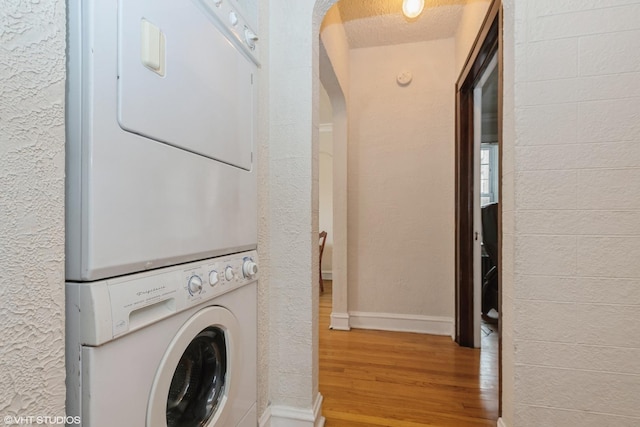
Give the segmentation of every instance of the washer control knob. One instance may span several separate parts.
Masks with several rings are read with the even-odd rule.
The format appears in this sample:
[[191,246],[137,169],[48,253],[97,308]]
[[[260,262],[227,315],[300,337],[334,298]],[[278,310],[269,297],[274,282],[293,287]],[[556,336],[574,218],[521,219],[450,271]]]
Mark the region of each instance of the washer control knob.
[[246,26],[244,32],[245,37],[245,41],[248,47],[252,50],[254,50],[256,46],[256,43],[259,39],[257,35],[250,29]]
[[195,275],[193,275],[189,280],[188,285],[188,289],[191,295],[197,294],[201,292],[202,290],[202,280],[199,276]]
[[231,11],[229,14],[229,20],[232,26],[236,26],[238,23],[239,19],[237,15],[234,11]]
[[235,274],[232,267],[231,266],[227,266],[225,269],[225,271],[224,275],[226,280],[229,281],[233,280],[235,276]]
[[213,2],[216,7],[220,7],[222,3],[222,0],[213,0]]
[[219,276],[217,271],[216,270],[212,270],[209,274],[209,283],[211,286],[215,286],[219,281]]
[[258,267],[256,263],[252,260],[248,259],[244,261],[242,269],[244,276],[244,277],[248,277],[250,278],[254,276],[258,273]]

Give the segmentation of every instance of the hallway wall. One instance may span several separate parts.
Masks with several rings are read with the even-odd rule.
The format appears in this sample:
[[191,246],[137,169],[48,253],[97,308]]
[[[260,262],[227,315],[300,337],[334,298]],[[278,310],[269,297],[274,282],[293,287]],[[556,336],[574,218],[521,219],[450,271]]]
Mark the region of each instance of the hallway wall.
[[456,75],[459,75],[472,47],[490,4],[492,0],[467,0],[463,10],[462,16],[455,35],[456,43],[455,49],[456,61]]
[[[349,47],[345,30],[337,4],[329,9],[323,19],[320,27],[319,62],[319,78],[329,97],[331,105],[332,175],[332,226],[331,267],[332,291],[333,299],[331,328],[349,330],[347,283],[347,256],[348,252],[347,231],[347,160],[348,130],[347,110],[349,91]],[[321,144],[324,132],[320,132]],[[320,114],[322,120],[322,107]]]
[[[453,314],[454,232],[454,118],[455,42],[453,38],[434,41],[350,50],[350,84],[348,170],[349,309],[353,326],[376,327],[370,322],[384,322],[384,314],[393,314],[395,320],[407,326],[415,320],[414,327],[423,332],[450,334]],[[413,80],[403,87],[395,79],[403,71],[411,72]]]
[[0,416],[63,416],[65,397],[64,332],[64,246],[65,106],[65,58],[66,18],[64,1],[28,2],[17,0],[2,0],[0,19],[0,149],[0,321],[2,328],[0,347]]
[[334,199],[333,188],[333,113],[329,96],[322,85],[320,88],[320,118],[319,141],[319,231],[327,231],[327,236],[322,259],[321,272],[330,277],[332,270],[333,240],[334,242],[333,219]]
[[320,149],[319,158],[319,231],[326,231],[327,235],[324,248],[322,260],[322,264],[320,268],[324,275],[329,275],[326,279],[330,279],[332,271],[333,237],[334,239],[333,224],[333,158],[332,149],[333,143],[332,132],[329,125],[321,128],[319,145]]
[[505,110],[504,297],[505,334],[503,342],[505,423],[509,426],[633,426],[640,424],[640,263],[640,119],[640,1],[610,1],[506,0],[505,5]]

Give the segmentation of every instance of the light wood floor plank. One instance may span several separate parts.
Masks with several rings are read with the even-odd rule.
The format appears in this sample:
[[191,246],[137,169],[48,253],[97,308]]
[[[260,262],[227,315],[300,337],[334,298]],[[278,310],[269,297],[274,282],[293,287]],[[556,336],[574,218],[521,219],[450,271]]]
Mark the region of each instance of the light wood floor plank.
[[333,331],[328,328],[331,309],[331,282],[325,282],[325,290],[320,299],[320,390],[324,397],[323,410],[327,427],[426,427],[495,426],[497,418],[498,379],[497,332],[492,333],[488,328],[483,334],[483,350],[460,348],[449,337],[367,330]]

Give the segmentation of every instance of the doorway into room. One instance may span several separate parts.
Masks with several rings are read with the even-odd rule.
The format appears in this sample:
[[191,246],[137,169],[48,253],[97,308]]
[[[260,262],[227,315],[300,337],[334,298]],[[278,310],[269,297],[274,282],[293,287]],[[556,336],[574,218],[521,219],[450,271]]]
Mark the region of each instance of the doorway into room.
[[483,369],[487,363],[493,368],[500,367],[500,304],[501,296],[500,277],[501,211],[500,170],[501,148],[502,108],[500,21],[500,2],[494,2],[459,78],[457,85],[456,106],[456,332],[456,342],[462,346],[481,348]]
[[[484,202],[495,201],[499,196],[499,191],[497,161],[499,161],[499,154],[498,115],[497,106],[499,79],[499,71],[497,51],[498,47],[498,28],[497,19],[500,2],[494,2],[491,7],[493,14],[489,16],[483,27],[481,36],[485,38],[475,43],[476,47],[485,43],[489,33],[493,38],[493,43],[490,50],[486,52],[476,52],[476,61],[479,54],[484,58],[480,62],[480,66],[472,64],[463,71],[470,75],[473,73],[473,79],[472,84],[466,84],[463,89],[467,90],[472,102],[470,105],[471,111],[466,117],[469,122],[470,129],[469,134],[471,143],[470,147],[465,147],[471,150],[468,154],[471,165],[466,169],[466,173],[473,173],[477,172],[479,176],[478,180],[473,176],[469,177],[471,184],[469,188],[471,204],[469,206],[472,212],[476,209],[480,211],[482,199],[480,198],[481,188],[481,181],[480,172],[482,168],[481,157],[485,160],[485,164],[494,174],[489,173],[489,178],[493,176],[487,184],[489,186],[484,197],[489,199]],[[484,412],[478,414],[480,418],[497,414],[498,400],[498,357],[499,359],[498,342],[499,330],[496,324],[488,322],[484,324],[481,323],[482,288],[477,288],[481,290],[476,298],[473,294],[479,291],[473,288],[473,283],[481,283],[483,275],[480,269],[480,280],[472,276],[477,272],[473,269],[474,259],[473,254],[475,249],[472,242],[470,257],[464,262],[470,266],[472,277],[471,282],[471,297],[467,300],[468,308],[471,312],[471,344],[460,344],[463,346],[479,346],[483,336],[485,339],[485,346],[486,351],[474,354],[479,355],[479,359],[475,359],[468,365],[473,367],[473,374],[478,375],[479,379],[478,384],[493,384],[487,390],[482,389],[480,394],[481,396],[478,405]],[[342,369],[345,371],[340,373],[340,377],[343,381],[345,377],[344,372],[350,371],[352,367],[348,365],[348,361],[341,360],[339,361],[332,357],[337,356],[345,356],[345,342],[340,343],[337,337],[345,339],[352,344],[356,342],[356,332],[352,332],[345,336],[339,335],[335,331],[327,333],[327,329],[323,329],[335,324],[335,307],[331,304],[336,300],[325,294],[320,297],[320,379],[321,391],[325,394],[326,402],[331,405],[333,401],[335,389],[341,389],[341,384],[334,376],[336,369]],[[478,92],[475,91],[479,91],[480,98],[489,99],[493,96],[493,103],[496,108],[493,117],[496,122],[493,126],[494,130],[493,135],[490,141],[487,139],[483,142],[482,138],[476,141],[474,134],[479,132],[473,129],[476,125],[474,121],[475,116],[482,117],[482,111],[474,113],[474,97]],[[323,149],[322,134],[326,131],[321,122],[320,131],[320,152],[319,154],[321,164],[324,157],[329,161],[328,150]],[[452,345],[445,350],[453,352],[449,356],[436,358],[435,363],[440,359],[450,358],[452,361],[453,353],[457,353],[458,348],[451,342],[451,338],[447,337],[449,345]],[[333,292],[342,287],[329,282],[325,288],[325,292]],[[347,309],[345,296],[344,312],[346,323],[346,329],[349,328],[350,313]],[[372,335],[385,335],[387,332],[373,331],[366,331],[368,339],[372,339]],[[473,214],[470,220],[470,227],[478,226],[481,220],[474,220]],[[489,67],[487,61],[491,62],[491,58],[496,62],[493,66],[493,71],[487,71]],[[320,221],[321,225],[320,230],[324,229],[323,222],[322,206],[320,206]],[[344,416],[348,412],[343,412],[334,408],[335,416]],[[322,177],[323,169],[322,163],[320,166],[320,181],[323,181]],[[482,126],[482,121],[477,125],[481,128],[489,129],[488,125]],[[481,267],[483,257],[478,255],[477,259]],[[363,357],[367,356],[371,353],[367,353],[367,355],[359,355],[359,360],[364,360]],[[320,199],[322,200],[322,182],[320,184]],[[464,325],[456,318],[456,325],[460,326]],[[433,347],[436,343],[430,343],[424,348]],[[488,95],[490,86],[494,91],[492,95]],[[479,336],[477,344],[474,341],[475,334]],[[498,312],[497,308],[499,304],[495,304],[494,312]],[[478,83],[484,76],[485,81],[481,84]],[[329,370],[322,370],[326,366],[330,366]],[[375,281],[368,281],[367,284],[371,285]],[[478,309],[474,308],[474,304],[479,304]],[[482,93],[483,87],[486,91],[485,95]],[[362,328],[357,330],[357,334],[361,332]],[[490,108],[483,109],[488,113]],[[456,169],[456,175],[461,170]],[[321,45],[320,49],[322,54],[323,47]],[[322,75],[322,61],[320,74]],[[355,345],[361,349],[362,345]],[[323,271],[326,267],[320,266]],[[456,339],[459,336],[456,330]],[[411,387],[402,387],[408,390]],[[450,128],[448,129],[453,129],[453,122]],[[463,352],[469,350],[462,348]],[[447,95],[452,96],[452,91]],[[340,233],[335,233],[336,238]],[[352,101],[352,109],[355,103]],[[478,189],[474,189],[477,183]],[[446,283],[452,283],[451,279]],[[476,201],[474,195],[478,196]],[[457,267],[455,271],[460,271]],[[467,357],[470,353],[462,357]],[[489,270],[490,266],[485,267]],[[363,380],[362,385],[366,384]],[[451,219],[451,213],[448,218]],[[420,391],[424,393],[425,389]],[[481,230],[477,232],[481,234]],[[358,313],[362,317],[362,313]],[[400,337],[399,333],[396,337]],[[488,29],[492,31],[491,34]],[[329,333],[331,337],[329,340]],[[427,360],[423,358],[422,361]],[[342,399],[335,399],[338,401]]]

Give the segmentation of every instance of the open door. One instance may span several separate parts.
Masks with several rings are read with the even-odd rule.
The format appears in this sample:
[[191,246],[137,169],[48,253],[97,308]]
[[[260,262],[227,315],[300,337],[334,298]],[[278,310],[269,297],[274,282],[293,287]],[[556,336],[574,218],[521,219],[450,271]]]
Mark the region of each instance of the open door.
[[474,302],[473,347],[480,348],[482,339],[481,323],[487,323],[483,327],[493,328],[499,311],[497,294],[499,275],[497,252],[497,227],[495,211],[499,205],[499,160],[498,151],[499,147],[497,119],[498,83],[498,56],[496,52],[492,57],[487,67],[481,75],[473,89],[474,107],[473,125],[474,129],[473,153],[474,157],[474,203],[473,207],[474,233],[473,267],[474,271]]

